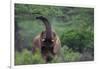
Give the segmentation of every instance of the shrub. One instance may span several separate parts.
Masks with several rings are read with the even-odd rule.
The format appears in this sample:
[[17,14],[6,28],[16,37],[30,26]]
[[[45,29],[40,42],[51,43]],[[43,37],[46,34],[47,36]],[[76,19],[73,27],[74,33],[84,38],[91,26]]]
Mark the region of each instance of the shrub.
[[32,54],[32,64],[38,64],[45,63],[43,59],[39,50],[38,48],[34,54]]
[[[61,38],[62,38],[62,42],[61,40],[62,44],[62,45],[66,45],[70,48],[75,51],[82,52],[86,49],[89,49],[87,48],[91,49],[92,48],[93,50],[93,33],[89,31],[80,31],[82,32],[72,30],[71,31],[65,32],[63,34]],[[92,42],[92,46],[91,44]]]
[[16,51],[15,54],[15,65],[19,65],[32,64],[37,64],[44,63],[44,62],[39,51],[35,52],[35,54],[33,54],[29,51],[27,49],[23,49],[23,51],[21,52]]
[[23,64],[23,57],[20,55],[23,54],[16,51],[15,54],[15,65],[19,65]]
[[67,62],[78,61],[80,58],[80,53],[79,52],[75,52],[71,49],[66,46],[63,46],[61,49],[61,54],[63,62]]

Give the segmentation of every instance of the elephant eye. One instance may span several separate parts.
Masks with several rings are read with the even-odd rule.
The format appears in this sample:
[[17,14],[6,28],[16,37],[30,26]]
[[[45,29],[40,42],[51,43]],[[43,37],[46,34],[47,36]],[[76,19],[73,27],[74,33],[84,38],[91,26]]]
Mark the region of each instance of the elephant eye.
[[54,40],[51,41],[54,42]]
[[45,41],[44,37],[42,40],[43,41]]

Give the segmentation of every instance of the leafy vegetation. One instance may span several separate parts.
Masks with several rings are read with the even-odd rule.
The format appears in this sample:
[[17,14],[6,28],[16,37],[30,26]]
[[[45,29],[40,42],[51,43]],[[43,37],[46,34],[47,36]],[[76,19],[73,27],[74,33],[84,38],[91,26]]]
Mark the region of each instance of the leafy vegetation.
[[28,49],[23,49],[23,51],[21,52],[17,52],[19,51],[15,52],[15,58],[16,62],[15,60],[15,65],[20,65],[27,64],[31,64],[44,63],[44,62],[39,51],[38,51],[34,54],[31,53],[33,52],[26,50]]
[[92,33],[89,31],[80,31],[82,32],[74,31],[73,30],[71,31],[65,32],[62,36],[62,44],[65,45],[69,45],[67,46],[75,51],[82,52],[86,49],[90,48],[93,49],[93,45],[89,45],[92,43],[93,43],[93,33]]
[[36,16],[40,16],[41,15],[47,17],[51,24],[53,29],[54,29],[60,38],[61,42],[61,53],[59,57],[55,57],[50,63],[70,62],[81,61],[87,61],[94,60],[94,9],[92,8],[75,7],[55,6],[48,6],[41,5],[43,6],[38,5],[26,4],[15,4],[15,65],[33,64],[43,64],[45,63],[41,56],[41,54],[39,50],[37,50],[33,55],[31,51],[33,46],[32,42],[34,37],[39,33],[45,29],[44,26],[44,24],[42,22],[35,19]]

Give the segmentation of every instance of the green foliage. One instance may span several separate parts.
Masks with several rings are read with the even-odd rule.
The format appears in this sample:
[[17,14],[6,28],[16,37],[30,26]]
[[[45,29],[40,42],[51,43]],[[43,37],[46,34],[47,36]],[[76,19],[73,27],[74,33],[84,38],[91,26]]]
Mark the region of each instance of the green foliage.
[[78,61],[80,58],[80,53],[79,52],[75,52],[71,49],[67,47],[69,46],[63,46],[61,49],[61,53],[63,61],[64,62],[69,62]]
[[39,50],[38,48],[37,50],[32,56],[32,64],[36,64],[45,63],[43,59]]
[[15,52],[15,65],[19,65],[23,64],[23,59],[21,53],[17,52]]
[[93,48],[93,45],[89,45],[91,44],[92,41],[93,43],[93,33],[88,31],[80,31],[82,32],[71,30],[73,31],[64,32],[64,34],[62,36],[62,43],[63,45],[67,45],[67,46],[75,51],[83,52],[85,48],[86,49],[89,48]]
[[[45,62],[42,57],[39,50],[38,50],[33,54],[29,51],[26,49],[25,49],[21,52],[15,52],[15,65],[20,65],[33,64],[44,64]],[[80,58],[79,59],[80,55],[78,52],[74,52],[66,46],[65,46],[61,48],[61,54],[58,58],[58,56],[55,56],[51,62],[48,63],[54,63],[65,62],[74,61],[78,61]]]
[[21,52],[15,52],[15,65],[20,65],[33,64],[37,64],[44,63],[44,62],[39,51],[35,52],[35,54],[33,54],[29,51],[26,49],[25,49]]

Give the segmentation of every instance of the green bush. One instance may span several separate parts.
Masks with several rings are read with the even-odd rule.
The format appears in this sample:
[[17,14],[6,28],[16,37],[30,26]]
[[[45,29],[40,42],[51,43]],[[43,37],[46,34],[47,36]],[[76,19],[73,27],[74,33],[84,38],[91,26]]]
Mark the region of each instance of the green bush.
[[35,52],[35,54],[33,54],[29,51],[26,49],[25,49],[21,52],[17,52],[16,50],[15,55],[15,65],[19,65],[32,64],[37,64],[44,63],[44,62],[39,51]]
[[66,46],[63,46],[61,49],[62,62],[67,62],[78,61],[80,58],[80,53],[79,52],[75,52],[71,49]]
[[43,59],[39,50],[38,48],[37,50],[32,56],[32,64],[38,64],[45,63]]
[[15,65],[22,65],[23,63],[23,58],[21,54],[23,54],[16,51],[15,54]]
[[93,44],[91,46],[91,43],[93,43],[93,37],[93,33],[89,31],[80,31],[82,32],[78,31],[70,30],[72,31],[64,32],[63,34],[61,38],[62,38],[62,45],[66,45],[70,48],[75,51],[82,52],[86,49],[91,48],[93,48]]

